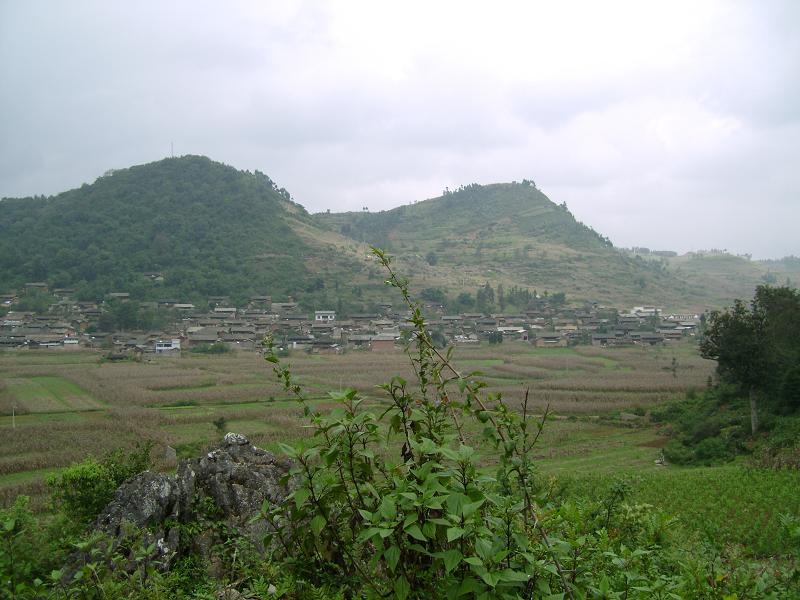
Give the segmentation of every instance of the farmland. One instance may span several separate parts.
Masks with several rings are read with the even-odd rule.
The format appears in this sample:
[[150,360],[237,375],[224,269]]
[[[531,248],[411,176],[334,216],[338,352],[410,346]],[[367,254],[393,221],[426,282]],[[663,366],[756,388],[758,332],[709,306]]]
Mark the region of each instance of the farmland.
[[[0,425],[6,433],[0,442],[0,488],[5,502],[18,491],[38,490],[36,473],[61,467],[88,456],[148,438],[160,446],[171,445],[182,455],[196,453],[219,437],[213,422],[224,417],[226,429],[244,432],[257,444],[268,447],[303,434],[297,404],[287,396],[259,354],[242,352],[223,356],[160,357],[140,362],[104,363],[101,354],[89,352],[30,352],[0,353]],[[463,371],[479,371],[494,392],[501,392],[510,405],[518,404],[529,385],[532,408],[540,413],[548,403],[557,416],[581,418],[548,430],[549,446],[544,455],[563,456],[567,451],[582,454],[614,448],[615,427],[588,418],[628,411],[642,414],[647,408],[705,385],[712,366],[696,356],[691,345],[657,349],[634,348],[603,350],[588,347],[573,349],[536,349],[526,344],[509,343],[496,346],[458,348],[454,359]],[[353,387],[375,402],[382,401],[376,386],[397,374],[409,379],[413,376],[407,358],[399,351],[390,354],[363,352],[321,356],[297,352],[287,359],[311,396],[325,402],[327,390]],[[571,439],[573,433],[588,442],[571,441],[567,450],[559,446],[559,436]],[[15,413],[16,429],[12,429],[12,407]],[[652,447],[647,460],[657,453]]]
[[[283,390],[259,354],[242,352],[219,356],[195,355],[156,357],[139,362],[105,362],[100,352],[0,352],[0,503],[7,507],[19,493],[30,495],[38,508],[46,502],[45,476],[90,455],[99,456],[115,448],[130,448],[143,439],[155,442],[156,467],[165,468],[160,460],[167,445],[176,448],[179,457],[196,456],[228,430],[246,434],[254,444],[270,449],[306,435],[299,405]],[[494,346],[458,347],[453,360],[463,372],[480,371],[482,379],[511,406],[518,406],[529,387],[529,409],[540,415],[548,405],[553,415],[534,451],[541,471],[580,489],[601,492],[614,478],[623,477],[633,482],[633,498],[705,523],[706,530],[718,529],[721,541],[742,543],[768,553],[778,514],[765,514],[764,489],[791,490],[797,483],[796,474],[759,475],[777,479],[744,485],[739,464],[705,469],[666,468],[654,464],[666,439],[645,417],[650,409],[706,386],[714,364],[701,359],[690,342],[664,347],[599,348],[589,347],[538,349],[528,344],[511,342]],[[353,352],[337,355],[294,353],[285,359],[315,405],[323,410],[331,405],[326,391],[353,387],[375,405],[384,402],[377,385],[396,375],[414,379],[407,357],[401,353]],[[716,512],[708,509],[710,498],[739,498]],[[788,494],[785,509],[800,513],[800,501]],[[731,531],[728,523],[749,523]]]

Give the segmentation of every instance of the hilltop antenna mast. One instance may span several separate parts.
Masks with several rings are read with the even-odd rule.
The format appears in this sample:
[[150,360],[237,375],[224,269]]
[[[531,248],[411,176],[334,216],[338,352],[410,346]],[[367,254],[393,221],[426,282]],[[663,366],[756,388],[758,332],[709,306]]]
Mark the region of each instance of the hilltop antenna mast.
[[174,158],[174,146],[172,140],[170,144],[171,152],[171,158]]

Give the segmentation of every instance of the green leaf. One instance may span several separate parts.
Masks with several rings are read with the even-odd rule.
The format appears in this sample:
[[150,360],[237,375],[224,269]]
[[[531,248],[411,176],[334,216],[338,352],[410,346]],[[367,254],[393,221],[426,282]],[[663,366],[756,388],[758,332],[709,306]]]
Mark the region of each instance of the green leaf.
[[394,572],[400,558],[400,549],[395,545],[394,544],[384,552],[384,557],[386,561],[387,565],[392,572]]
[[527,536],[520,533],[513,533],[512,536],[518,547],[523,551],[527,550],[529,546],[530,542],[529,538]]
[[443,446],[440,450],[441,455],[450,460],[458,461],[459,457],[458,453],[454,450]]
[[399,414],[396,414],[391,417],[390,422],[390,431],[395,432],[400,432],[402,427],[402,423],[401,418]]
[[368,540],[375,536],[380,534],[381,529],[376,527],[371,527],[359,533],[358,540],[359,542],[363,542]]
[[527,582],[531,576],[521,571],[516,571],[512,569],[504,569],[499,575],[499,580],[505,582],[513,583],[522,582]]
[[436,525],[430,522],[431,521],[427,521],[423,524],[422,529],[423,534],[426,538],[430,539],[434,538],[436,533]]
[[447,509],[449,513],[460,515],[462,514],[463,506],[469,502],[470,498],[464,494],[459,492],[456,492],[449,495],[447,499]]
[[323,453],[323,458],[325,465],[329,467],[334,464],[339,455],[339,448],[332,448]]
[[297,449],[289,445],[283,443],[279,443],[278,445],[280,449],[287,457],[292,458],[297,458],[298,453]]
[[300,508],[305,502],[310,495],[310,490],[307,488],[299,488],[294,493],[294,501],[297,508]]
[[448,574],[460,563],[463,557],[462,553],[457,549],[451,549],[446,551],[435,553],[434,556],[442,559],[444,563],[445,569]]
[[310,525],[313,532],[316,537],[318,537],[320,533],[327,523],[326,519],[321,515],[318,514],[311,520]]
[[476,512],[484,502],[484,498],[476,502],[464,504],[462,508],[462,513],[465,518],[468,518]]
[[397,515],[396,505],[394,499],[389,496],[385,496],[381,502],[379,509],[380,514],[387,520],[394,520]]
[[373,513],[370,512],[363,509],[358,509],[358,511],[364,519],[368,522],[372,522],[373,518]]
[[405,532],[410,536],[420,541],[427,541],[427,538],[423,534],[418,525],[415,523],[405,529]]
[[497,582],[497,578],[494,574],[490,573],[486,567],[482,566],[471,566],[471,570],[482,579],[485,584],[491,587],[495,586]]
[[473,595],[477,592],[481,591],[485,588],[478,580],[472,577],[465,577],[460,586],[458,590],[458,596],[473,594]]
[[451,542],[462,537],[465,532],[465,530],[459,527],[452,527],[447,529],[447,542]]
[[410,592],[410,585],[408,581],[402,575],[396,579],[394,583],[394,589],[396,597],[400,600],[405,600],[408,596]]
[[488,559],[491,555],[492,546],[492,542],[484,538],[480,538],[475,543],[475,549],[477,554],[484,560]]

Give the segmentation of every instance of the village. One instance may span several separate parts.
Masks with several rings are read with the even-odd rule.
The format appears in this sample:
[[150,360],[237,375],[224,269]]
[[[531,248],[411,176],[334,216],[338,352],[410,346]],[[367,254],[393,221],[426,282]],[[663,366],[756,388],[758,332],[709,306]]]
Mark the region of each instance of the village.
[[[408,322],[409,313],[387,303],[377,305],[373,313],[338,314],[332,310],[303,311],[296,300],[275,301],[269,296],[253,296],[244,307],[232,306],[228,297],[211,297],[205,309],[173,299],[137,303],[139,307],[168,315],[170,324],[157,330],[145,331],[132,330],[104,331],[101,327],[103,315],[113,306],[132,301],[126,292],[110,292],[102,302],[74,301],[72,289],[53,289],[52,294],[57,300],[44,312],[13,310],[19,298],[14,294],[0,295],[0,305],[8,311],[0,320],[0,349],[64,348],[103,348],[116,358],[187,351],[261,350],[264,337],[271,336],[280,348],[319,353],[339,353],[350,350],[373,351],[392,351],[410,339],[414,327]],[[443,306],[434,302],[422,303],[431,337],[440,345],[496,343],[511,339],[538,347],[663,345],[695,334],[703,319],[698,314],[665,314],[656,306],[635,306],[626,310],[586,303],[578,307],[555,306],[538,297],[522,312],[510,314],[482,313],[447,314]],[[30,283],[27,288],[48,291],[45,283]]]

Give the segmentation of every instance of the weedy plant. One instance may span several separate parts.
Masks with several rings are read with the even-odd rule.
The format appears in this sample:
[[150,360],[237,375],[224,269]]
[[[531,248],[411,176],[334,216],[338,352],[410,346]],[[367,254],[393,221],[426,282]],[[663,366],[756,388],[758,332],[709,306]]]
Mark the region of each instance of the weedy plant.
[[[327,414],[312,412],[289,367],[280,363],[271,340],[267,339],[265,357],[285,386],[303,403],[315,434],[311,442],[294,447],[283,445],[282,450],[295,461],[294,475],[298,483],[289,503],[263,513],[273,526],[273,540],[292,564],[313,579],[329,577],[381,596],[391,592],[402,600],[413,593],[421,597],[493,596],[513,597],[556,594],[573,598],[573,584],[562,566],[558,541],[549,537],[540,513],[547,500],[547,490],[540,485],[530,456],[547,418],[547,412],[534,420],[527,410],[527,396],[520,413],[507,408],[500,394],[487,393],[478,373],[460,373],[452,363],[452,349],[438,350],[426,325],[420,305],[411,298],[407,281],[393,271],[390,257],[377,248],[372,250],[388,274],[387,284],[399,290],[408,307],[415,335],[407,351],[417,380],[413,384],[397,376],[380,386],[389,402],[381,414],[365,409],[364,400],[354,389],[329,394],[340,406]],[[482,440],[499,461],[494,476],[478,469],[478,451],[467,442],[463,420],[473,419],[481,425]]]

